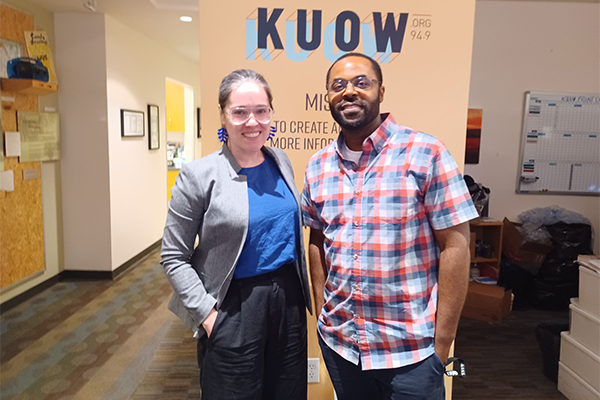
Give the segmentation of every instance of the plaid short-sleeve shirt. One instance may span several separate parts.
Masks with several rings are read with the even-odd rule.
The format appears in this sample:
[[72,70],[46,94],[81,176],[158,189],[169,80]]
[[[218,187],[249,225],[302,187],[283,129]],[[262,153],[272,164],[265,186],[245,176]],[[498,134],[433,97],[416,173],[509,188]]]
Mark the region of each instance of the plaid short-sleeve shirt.
[[344,159],[339,148],[342,136],[310,158],[306,171],[302,203],[304,225],[323,231],[325,239],[324,249],[328,272],[325,288],[325,304],[318,321],[318,330],[325,343],[344,358],[357,365],[360,359],[363,370],[396,368],[418,362],[433,354],[439,254],[433,231],[448,228],[478,217],[467,188],[455,162],[443,144],[434,137],[396,124],[389,114],[378,129],[365,140],[358,165]]

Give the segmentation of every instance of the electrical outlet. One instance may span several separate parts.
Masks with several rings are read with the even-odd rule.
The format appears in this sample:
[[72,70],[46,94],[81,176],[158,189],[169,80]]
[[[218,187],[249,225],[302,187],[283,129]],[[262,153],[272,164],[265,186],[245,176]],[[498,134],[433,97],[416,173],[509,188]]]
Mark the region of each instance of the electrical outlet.
[[318,358],[308,358],[308,383],[318,383],[320,380],[319,367],[320,359]]

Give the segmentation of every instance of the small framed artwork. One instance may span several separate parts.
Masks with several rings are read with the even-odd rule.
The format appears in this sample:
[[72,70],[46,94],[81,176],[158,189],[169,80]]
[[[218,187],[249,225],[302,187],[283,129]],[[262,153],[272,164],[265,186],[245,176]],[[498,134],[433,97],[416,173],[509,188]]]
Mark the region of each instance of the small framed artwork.
[[476,109],[468,108],[467,131],[466,145],[465,158],[465,164],[479,164],[482,124],[482,109]]
[[137,111],[121,109],[121,137],[142,137],[145,135],[144,112],[142,111]]
[[159,107],[155,105],[150,105],[150,103],[147,107],[148,115],[148,130],[149,148],[150,150],[159,149],[160,145],[159,128]]
[[197,109],[197,138],[201,138],[201,120],[200,115],[201,117],[201,110],[199,106]]

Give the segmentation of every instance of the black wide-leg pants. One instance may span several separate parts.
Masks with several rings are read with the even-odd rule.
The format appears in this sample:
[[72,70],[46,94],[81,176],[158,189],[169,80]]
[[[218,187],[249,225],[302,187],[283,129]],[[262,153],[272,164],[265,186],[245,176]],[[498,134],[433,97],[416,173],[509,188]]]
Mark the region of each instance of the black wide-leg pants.
[[205,336],[198,341],[198,361],[201,372],[200,379],[203,400],[242,400],[307,400],[307,334],[305,305],[298,276],[291,263],[273,272],[254,277],[233,280],[217,317],[210,338]]

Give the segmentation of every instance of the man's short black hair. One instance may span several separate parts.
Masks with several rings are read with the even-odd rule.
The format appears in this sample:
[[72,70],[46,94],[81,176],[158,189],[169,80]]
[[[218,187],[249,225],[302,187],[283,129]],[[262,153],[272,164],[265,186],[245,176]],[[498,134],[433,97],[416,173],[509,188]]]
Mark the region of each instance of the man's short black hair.
[[341,60],[348,57],[361,57],[366,59],[370,61],[373,69],[375,72],[380,85],[384,84],[383,83],[383,79],[381,67],[379,65],[375,60],[368,56],[362,53],[354,52],[349,53],[345,54],[336,60],[330,67],[327,72],[326,79],[326,87],[329,83],[330,73],[334,65],[335,65]]

